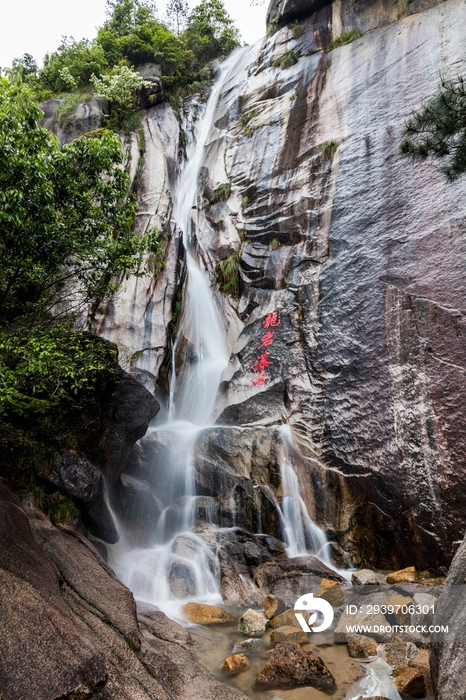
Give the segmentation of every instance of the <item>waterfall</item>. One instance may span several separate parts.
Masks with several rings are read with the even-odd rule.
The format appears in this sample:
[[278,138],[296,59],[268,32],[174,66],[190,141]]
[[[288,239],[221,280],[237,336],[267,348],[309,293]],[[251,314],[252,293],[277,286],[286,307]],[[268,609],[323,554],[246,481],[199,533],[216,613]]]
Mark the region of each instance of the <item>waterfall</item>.
[[[178,181],[173,198],[174,221],[182,233],[186,259],[186,276],[182,311],[176,338],[172,350],[172,367],[167,420],[151,427],[141,444],[149,445],[150,458],[144,456],[150,468],[150,483],[138,479],[133,475],[128,482],[139,494],[149,494],[153,511],[152,526],[141,538],[120,523],[121,540],[112,550],[112,563],[119,577],[133,592],[136,599],[157,605],[174,618],[178,618],[181,605],[188,600],[221,602],[219,591],[219,565],[215,550],[215,536],[209,537],[213,527],[218,526],[214,510],[209,504],[215,499],[196,494],[195,471],[195,451],[198,438],[212,420],[219,384],[229,359],[225,331],[206,274],[197,263],[193,233],[196,228],[198,182],[206,147],[215,131],[214,118],[219,98],[243,49],[239,49],[223,63],[197,127],[196,137],[188,150],[187,161]],[[312,522],[301,494],[292,459],[293,446],[292,431],[287,425],[280,428],[280,462],[282,486],[281,504],[278,510],[288,554],[292,557],[315,554],[328,561],[327,541],[323,532]],[[200,512],[205,525],[204,529],[198,527]]]
[[[169,446],[162,461],[153,465],[157,478],[157,499],[160,506],[160,512],[150,546],[135,547],[123,529],[121,540],[113,551],[114,565],[119,577],[133,592],[137,599],[156,604],[176,617],[182,600],[196,598],[219,603],[218,584],[218,564],[209,547],[193,530],[198,508],[193,471],[193,452],[199,430],[206,426],[212,414],[221,377],[229,358],[225,340],[225,332],[211,292],[209,281],[201,270],[192,252],[191,230],[193,213],[196,209],[199,172],[208,138],[211,131],[219,94],[237,59],[238,52],[234,52],[222,65],[198,125],[196,137],[189,150],[186,163],[177,185],[174,200],[174,218],[183,235],[187,271],[183,308],[176,339],[172,353],[172,372],[169,402],[168,421],[151,429],[152,438],[166,440]],[[182,371],[177,371],[177,359],[180,352],[183,359]]]
[[326,563],[330,564],[328,541],[324,532],[310,518],[307,507],[300,492],[298,476],[293,465],[291,454],[293,447],[293,435],[290,426],[284,424],[280,429],[281,443],[279,456],[282,490],[280,510],[282,525],[283,537],[289,557],[304,556],[311,553],[317,556]]

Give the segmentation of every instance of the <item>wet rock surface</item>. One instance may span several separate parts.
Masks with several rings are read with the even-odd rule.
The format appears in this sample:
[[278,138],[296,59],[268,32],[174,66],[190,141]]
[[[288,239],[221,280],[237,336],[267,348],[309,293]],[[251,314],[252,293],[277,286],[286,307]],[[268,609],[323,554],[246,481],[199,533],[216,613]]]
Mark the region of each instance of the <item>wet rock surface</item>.
[[[38,700],[57,700],[64,697],[85,697],[91,700],[144,700],[181,698],[185,700],[245,700],[244,694],[220,683],[196,660],[191,652],[200,642],[192,638],[189,632],[152,607],[142,608],[140,627],[136,617],[136,607],[131,592],[120,583],[89,541],[77,533],[53,526],[30,497],[22,504],[5,483],[0,481],[0,526],[2,545],[0,552],[0,574],[2,589],[2,644],[0,650],[0,686],[5,700],[18,700],[28,697]],[[205,639],[202,643],[206,648],[213,642]]]
[[191,602],[184,605],[182,609],[183,614],[190,622],[198,624],[204,624],[208,625],[213,624],[224,624],[232,621],[232,617],[229,613],[219,606]]
[[321,659],[309,652],[303,651],[297,643],[281,643],[276,646],[264,667],[259,673],[256,679],[258,686],[271,688],[278,687],[286,687],[291,685],[304,686],[310,686],[327,691],[335,690],[335,680]]
[[249,637],[258,637],[263,635],[267,626],[267,619],[264,613],[248,609],[241,617],[238,623],[238,631]]

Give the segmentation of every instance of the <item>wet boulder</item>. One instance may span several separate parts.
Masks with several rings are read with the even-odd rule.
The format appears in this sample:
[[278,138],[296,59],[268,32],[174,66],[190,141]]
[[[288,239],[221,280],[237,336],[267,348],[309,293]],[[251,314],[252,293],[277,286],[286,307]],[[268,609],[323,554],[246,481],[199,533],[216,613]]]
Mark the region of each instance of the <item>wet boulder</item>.
[[268,621],[264,613],[248,609],[241,617],[238,624],[238,631],[249,637],[257,637],[262,636],[265,632]]
[[280,643],[274,649],[265,665],[257,675],[256,682],[260,686],[269,688],[293,686],[310,686],[328,692],[335,691],[335,680],[321,658],[309,652],[305,651],[297,643]]
[[218,606],[192,602],[184,605],[182,611],[187,620],[193,623],[206,625],[227,623],[232,621],[231,615],[224,609]]

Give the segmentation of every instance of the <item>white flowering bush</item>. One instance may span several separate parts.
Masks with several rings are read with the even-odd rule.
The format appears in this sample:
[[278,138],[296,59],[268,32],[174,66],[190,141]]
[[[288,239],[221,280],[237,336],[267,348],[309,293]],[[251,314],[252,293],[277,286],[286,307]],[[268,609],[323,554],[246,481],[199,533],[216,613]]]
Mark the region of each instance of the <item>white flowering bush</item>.
[[100,78],[93,74],[90,80],[96,92],[96,96],[107,99],[111,104],[120,108],[127,108],[132,106],[134,91],[143,87],[150,87],[151,83],[145,80],[133,69],[127,66],[119,66],[112,71],[112,73],[104,75]]

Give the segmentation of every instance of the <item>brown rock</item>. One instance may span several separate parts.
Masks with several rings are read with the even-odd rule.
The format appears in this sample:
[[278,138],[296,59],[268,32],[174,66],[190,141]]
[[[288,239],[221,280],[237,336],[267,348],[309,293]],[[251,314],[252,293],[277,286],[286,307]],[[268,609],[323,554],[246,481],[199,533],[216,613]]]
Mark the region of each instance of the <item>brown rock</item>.
[[316,594],[316,596],[324,599],[328,601],[331,605],[335,606],[339,606],[345,601],[345,597],[343,592],[337,582],[326,579],[322,579],[320,586]]
[[304,644],[308,642],[308,634],[301,629],[297,629],[295,626],[287,625],[274,630],[270,636],[270,641],[275,643],[286,642],[294,642],[300,644]]
[[266,596],[264,603],[264,612],[266,616],[269,620],[283,613],[286,609],[286,605],[284,601],[280,598],[272,594]]
[[232,656],[227,657],[223,663],[222,668],[223,672],[227,675],[235,675],[244,671],[250,668],[250,663],[247,657],[243,654],[230,655]]
[[412,655],[412,650],[416,647],[410,642],[406,643],[400,639],[398,639],[393,642],[389,642],[384,645],[384,650],[382,654],[382,657],[386,662],[392,666],[404,665],[408,664],[411,653]]
[[279,615],[270,620],[270,626],[275,629],[286,626],[292,626],[301,629],[301,627],[296,617],[294,609],[290,609]]
[[309,686],[326,691],[333,691],[335,687],[335,680],[320,657],[315,656],[311,653],[303,650],[297,643],[279,643],[274,649],[265,665],[258,674],[256,680],[257,684],[270,688],[295,685],[302,686]]
[[411,615],[407,609],[409,605],[413,604],[412,598],[401,595],[394,595],[387,599],[384,604],[386,606],[393,606],[395,609],[394,613],[387,613],[386,616],[392,624],[395,622],[399,625],[409,625],[411,622]]
[[264,613],[248,609],[241,617],[238,623],[238,631],[249,637],[257,637],[261,636],[265,633],[268,621]]
[[407,568],[388,574],[386,580],[387,584],[408,583],[419,583],[419,578],[417,573],[415,567],[407,567]]
[[230,614],[221,607],[199,603],[192,602],[184,605],[182,611],[187,620],[193,623],[198,624],[210,625],[211,624],[221,624],[231,622],[233,619]]
[[348,637],[348,649],[349,655],[353,658],[367,658],[370,656],[376,656],[378,644],[375,640],[363,635],[354,634]]
[[393,675],[397,689],[401,692],[412,697],[421,697],[425,694],[426,690],[424,675],[420,669],[411,667],[404,665],[400,665],[395,670]]

